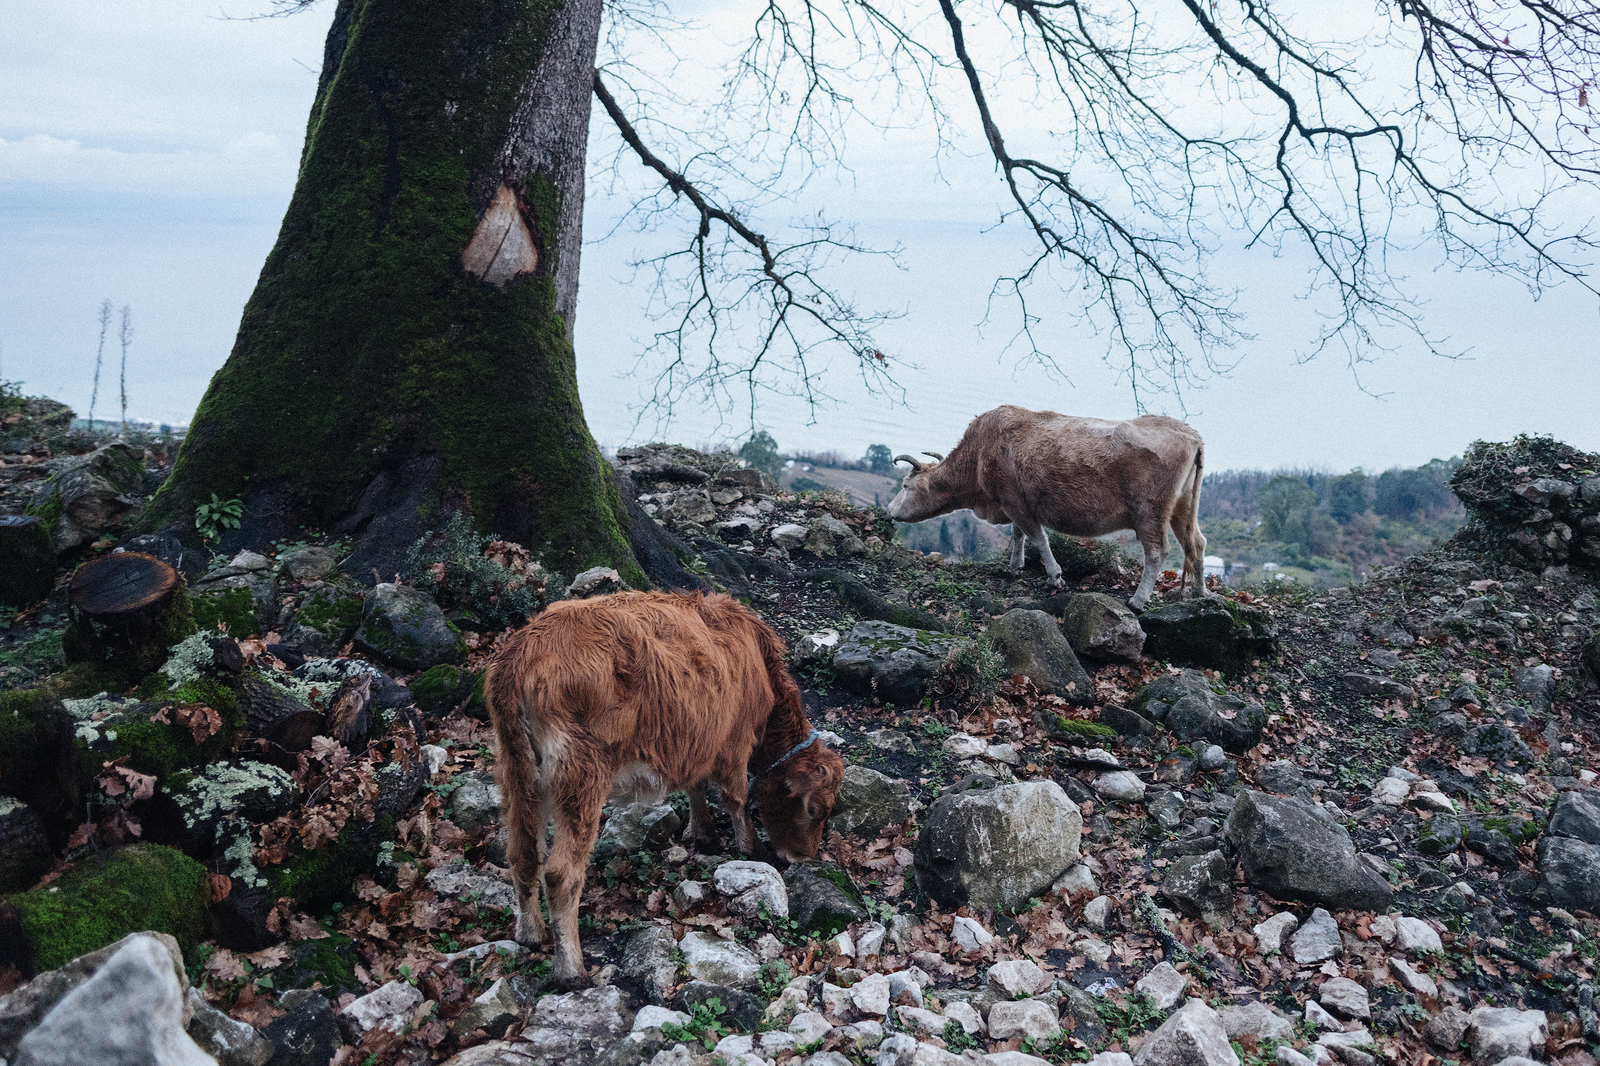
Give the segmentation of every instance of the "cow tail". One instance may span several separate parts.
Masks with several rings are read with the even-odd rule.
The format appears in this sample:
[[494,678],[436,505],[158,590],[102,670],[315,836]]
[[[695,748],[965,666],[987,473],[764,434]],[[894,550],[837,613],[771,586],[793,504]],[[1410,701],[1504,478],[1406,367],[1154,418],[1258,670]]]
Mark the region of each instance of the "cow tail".
[[1198,513],[1203,475],[1203,441],[1197,445],[1193,466],[1191,485],[1187,493],[1190,497],[1190,505],[1193,518],[1192,525],[1198,529]]
[[[522,642],[513,639],[490,664],[485,681],[485,698],[498,743],[494,767],[496,781],[501,793],[502,823],[509,827],[524,827],[528,835],[542,837],[544,823],[540,784],[540,757],[534,741],[531,725],[530,693],[525,676]],[[521,857],[536,875],[538,856],[536,849],[534,854]],[[512,851],[519,851],[519,833],[513,831],[510,836]],[[518,865],[518,854],[509,856],[514,868]]]

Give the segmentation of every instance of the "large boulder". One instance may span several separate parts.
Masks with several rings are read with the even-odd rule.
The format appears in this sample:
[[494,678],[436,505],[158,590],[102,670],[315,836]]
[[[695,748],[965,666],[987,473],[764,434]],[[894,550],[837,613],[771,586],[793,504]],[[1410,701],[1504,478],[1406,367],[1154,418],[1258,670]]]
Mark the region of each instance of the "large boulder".
[[1014,609],[993,620],[986,633],[989,643],[1004,659],[1008,673],[1025,675],[1043,692],[1061,697],[1073,703],[1088,705],[1094,702],[1094,686],[1052,616],[1041,610]]
[[1524,436],[1508,443],[1474,442],[1451,477],[1451,487],[1467,508],[1469,519],[1452,543],[1537,573],[1548,566],[1565,564],[1600,570],[1600,532],[1595,523],[1600,514],[1600,480],[1591,473],[1600,466],[1600,455],[1585,453],[1548,437]]
[[1298,798],[1248,791],[1240,795],[1226,821],[1226,836],[1236,853],[1248,882],[1281,899],[1299,899],[1321,904],[1331,910],[1384,910],[1392,898],[1392,890],[1384,879],[1358,859],[1350,834],[1324,809]]
[[39,516],[49,528],[56,552],[65,552],[90,543],[102,534],[118,529],[141,512],[144,474],[140,458],[129,445],[113,442],[67,461],[35,491],[28,508],[29,513]]
[[332,657],[353,637],[362,619],[362,595],[354,586],[340,582],[321,582],[320,586],[307,591],[284,634],[284,643],[308,656]]
[[1179,665],[1217,669],[1230,673],[1245,672],[1259,658],[1275,654],[1278,646],[1277,627],[1263,610],[1239,605],[1221,597],[1208,596],[1147,610],[1139,619],[1146,636],[1143,649],[1144,654]]
[[459,663],[466,656],[466,646],[460,631],[445,619],[443,612],[426,591],[408,586],[381,582],[365,598],[361,625],[354,637],[359,647],[404,670],[423,670],[442,663]]
[[208,572],[189,583],[196,620],[204,630],[212,629],[217,621],[226,622],[232,636],[242,637],[254,632],[267,633],[276,619],[278,583],[271,559],[247,549],[240,552],[224,566]]
[[1554,802],[1547,830],[1551,835],[1567,837],[1585,842],[1592,845],[1600,845],[1600,800],[1591,791],[1574,791],[1561,792]]
[[1082,820],[1078,807],[1054,781],[1017,783],[988,790],[946,794],[930,807],[915,852],[916,877],[921,890],[945,908],[968,904],[983,911],[1014,910],[1030,898],[1043,896],[1061,873],[1078,860]]
[[1135,697],[1134,710],[1150,720],[1165,726],[1181,741],[1209,741],[1237,755],[1259,744],[1267,721],[1266,711],[1261,704],[1228,692],[1218,692],[1208,678],[1197,670],[1187,669],[1177,674],[1168,674],[1150,683]]
[[1102,593],[1078,593],[1069,599],[1062,613],[1061,630],[1075,652],[1085,658],[1136,663],[1140,657],[1147,636],[1136,615],[1120,598]]
[[832,660],[833,669],[844,687],[857,694],[903,705],[918,703],[927,684],[938,675],[940,668],[960,639],[946,634],[914,629],[880,621],[864,621],[856,624],[845,637]]
[[214,1066],[215,1061],[184,1032],[184,986],[167,946],[150,934],[131,936],[85,981],[67,993],[19,1043],[13,1062],[20,1066],[76,1066],[85,1062],[103,1066]]
[[864,766],[848,765],[845,770],[829,822],[830,829],[872,838],[890,828],[900,826],[910,818],[914,811],[911,787],[907,781],[892,778]]
[[1222,930],[1230,927],[1233,902],[1232,865],[1218,849],[1198,855],[1181,856],[1173,860],[1163,879],[1161,889],[1162,895],[1173,902],[1183,913],[1201,918],[1211,929]]
[[1565,837],[1547,835],[1538,843],[1536,858],[1544,889],[1551,904],[1569,909],[1600,910],[1600,846]]
[[531,1011],[516,1050],[526,1057],[506,1060],[529,1066],[585,1066],[629,1033],[635,1012],[629,1007],[627,995],[614,985],[559,995],[548,995],[538,1001]]

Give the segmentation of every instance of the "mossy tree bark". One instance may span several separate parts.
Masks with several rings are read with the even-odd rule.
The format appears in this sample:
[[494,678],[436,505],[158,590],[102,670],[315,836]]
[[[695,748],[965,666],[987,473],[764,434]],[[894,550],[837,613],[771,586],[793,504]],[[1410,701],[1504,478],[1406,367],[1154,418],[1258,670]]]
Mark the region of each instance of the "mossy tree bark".
[[223,537],[223,547],[262,546],[305,525],[357,536],[351,572],[389,578],[410,542],[452,510],[467,509],[480,528],[522,543],[568,574],[595,564],[615,565],[636,584],[644,580],[628,540],[628,514],[585,422],[577,388],[570,327],[575,304],[590,97],[601,4],[592,0],[341,0],[329,34],[295,194],[243,318],[232,355],[210,383],[170,477],[149,507],[146,525],[190,527],[195,505],[213,494],[246,501],[245,525]]

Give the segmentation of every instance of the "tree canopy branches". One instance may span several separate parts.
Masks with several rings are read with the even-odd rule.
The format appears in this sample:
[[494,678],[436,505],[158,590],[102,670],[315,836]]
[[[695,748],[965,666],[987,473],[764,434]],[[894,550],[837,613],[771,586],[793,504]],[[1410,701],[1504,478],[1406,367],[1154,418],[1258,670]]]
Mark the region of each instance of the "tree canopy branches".
[[[1153,391],[1173,392],[1228,365],[1230,347],[1245,336],[1237,297],[1246,280],[1222,270],[1256,251],[1310,264],[1306,290],[1324,322],[1301,351],[1306,359],[1338,345],[1353,366],[1391,344],[1395,327],[1450,355],[1429,332],[1390,254],[1430,245],[1442,261],[1515,275],[1534,289],[1567,280],[1592,290],[1593,227],[1575,190],[1600,172],[1599,138],[1590,103],[1600,49],[1600,8],[1590,0],[1388,0],[1373,13],[1263,0],[942,0],[937,8],[872,0],[763,0],[732,57],[714,113],[720,123],[742,113],[749,142],[708,146],[703,129],[678,128],[696,162],[720,149],[720,177],[749,179],[741,208],[692,193],[696,181],[651,158],[614,100],[602,100],[629,145],[699,220],[699,238],[663,271],[682,264],[695,279],[664,333],[671,356],[664,382],[756,385],[775,357],[811,399],[817,350],[843,345],[870,374],[882,369],[870,315],[826,289],[812,269],[776,265],[769,237],[756,235],[751,213],[784,202],[811,169],[844,160],[851,131],[931,125],[945,160],[965,145],[960,129],[973,119],[1002,183],[1002,222],[1020,223],[1032,242],[1014,273],[994,280],[990,307],[1011,305],[1024,353],[1063,369],[1062,330],[1038,328],[1064,299],[1098,336],[1141,400]],[[767,316],[737,368],[714,352],[705,370],[691,372],[690,317],[733,307],[714,299],[711,275],[743,276],[720,257],[749,255]],[[855,247],[825,230],[792,249],[844,251]],[[734,319],[725,314],[706,327],[717,344]],[[708,242],[713,221],[730,239]]]

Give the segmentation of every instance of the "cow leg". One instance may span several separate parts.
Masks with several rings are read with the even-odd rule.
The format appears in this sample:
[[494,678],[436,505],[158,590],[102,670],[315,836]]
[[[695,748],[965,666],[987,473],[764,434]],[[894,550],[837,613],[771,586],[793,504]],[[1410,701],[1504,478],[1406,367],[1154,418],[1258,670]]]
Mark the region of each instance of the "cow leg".
[[[1054,589],[1063,588],[1065,583],[1060,565],[1054,558],[1048,538],[1042,525],[1036,523],[1031,527],[1024,530],[1026,536],[1036,542],[1047,577],[1047,587]],[[1013,522],[1014,535],[1019,525]]]
[[566,988],[584,987],[588,981],[578,934],[578,913],[590,856],[599,832],[601,811],[612,784],[593,762],[579,767],[570,759],[561,766],[549,793],[556,798],[556,835],[545,869],[545,883],[554,933],[553,977]]
[[712,854],[717,850],[718,839],[712,815],[707,803],[705,781],[702,780],[685,788],[690,804],[690,819],[688,828],[683,837],[685,842],[693,845],[696,850],[704,854]]
[[1021,571],[1025,564],[1025,537],[1018,523],[1012,523],[1010,547],[1010,568],[1014,571]]
[[545,819],[541,810],[534,826],[525,825],[523,819],[512,819],[507,851],[516,898],[517,915],[513,938],[519,943],[530,948],[545,947],[549,937],[540,909],[540,891],[543,881]]
[[755,853],[756,839],[755,828],[747,805],[748,787],[745,767],[719,772],[716,777],[722,796],[722,805],[729,815],[732,823],[735,845],[742,854],[750,855]]
[[1139,584],[1134,594],[1128,601],[1130,608],[1137,610],[1143,609],[1150,598],[1164,561],[1166,548],[1164,527],[1158,527],[1153,537],[1143,533],[1138,537],[1144,550],[1144,570]]

